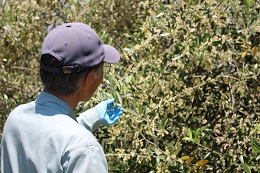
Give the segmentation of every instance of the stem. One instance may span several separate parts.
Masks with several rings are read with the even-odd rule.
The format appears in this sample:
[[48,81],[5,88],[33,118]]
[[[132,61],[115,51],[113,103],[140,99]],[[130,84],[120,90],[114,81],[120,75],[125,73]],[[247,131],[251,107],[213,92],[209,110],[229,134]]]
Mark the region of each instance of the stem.
[[244,141],[242,145],[243,147],[247,141],[248,143],[249,138],[251,137],[254,132],[255,134],[256,129],[254,129]]
[[184,162],[180,160],[175,158],[174,156],[170,155],[166,152],[161,149],[154,143],[149,140],[141,133],[140,134],[144,139],[146,141],[157,148],[157,150],[164,154],[164,155],[168,156],[172,159],[180,163],[182,163]]

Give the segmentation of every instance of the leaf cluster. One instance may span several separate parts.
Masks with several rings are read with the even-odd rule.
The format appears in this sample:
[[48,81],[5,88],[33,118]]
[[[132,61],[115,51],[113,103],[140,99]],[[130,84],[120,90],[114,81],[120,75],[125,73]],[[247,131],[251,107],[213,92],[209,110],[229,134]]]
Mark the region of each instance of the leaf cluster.
[[197,0],[193,1],[187,0],[128,0],[93,0],[89,1],[69,0],[41,1],[35,0],[18,2],[11,0],[0,2],[0,66],[0,106],[1,125],[3,126],[9,112],[18,105],[34,99],[41,90],[41,86],[38,76],[38,62],[42,42],[48,31],[60,23],[76,21],[84,22],[90,25],[97,31],[104,43],[111,44],[120,49],[121,57],[120,65],[105,67],[104,81],[91,102],[80,104],[77,111],[82,111],[102,100],[109,97],[114,97],[118,103],[122,105],[124,113],[117,124],[108,128],[104,126],[96,136],[104,148],[107,158],[110,172],[251,172],[259,171],[260,114],[259,95],[260,19],[260,3],[253,0],[219,0],[209,1]]

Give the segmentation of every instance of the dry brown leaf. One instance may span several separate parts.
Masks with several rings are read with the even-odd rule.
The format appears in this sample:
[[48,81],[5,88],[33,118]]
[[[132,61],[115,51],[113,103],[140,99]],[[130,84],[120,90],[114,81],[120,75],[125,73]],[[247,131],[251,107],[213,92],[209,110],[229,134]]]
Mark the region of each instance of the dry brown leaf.
[[201,160],[196,163],[198,166],[203,166],[207,164],[208,162],[208,160]]

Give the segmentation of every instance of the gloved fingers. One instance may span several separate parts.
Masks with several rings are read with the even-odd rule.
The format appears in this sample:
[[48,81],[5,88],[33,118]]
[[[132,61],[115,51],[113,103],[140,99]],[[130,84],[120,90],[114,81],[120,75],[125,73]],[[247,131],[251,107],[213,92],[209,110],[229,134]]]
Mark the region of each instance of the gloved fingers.
[[123,111],[121,107],[116,107],[114,111],[114,114],[118,115],[120,117],[122,115]]
[[113,120],[112,117],[107,114],[106,115],[102,121],[102,124],[108,126],[113,124],[117,121],[119,117],[113,117]]
[[119,117],[117,117],[113,119],[111,123],[111,125],[116,123],[118,121]]
[[108,99],[104,101],[102,101],[108,105],[111,104],[112,105],[114,101],[114,98],[110,98],[112,99]]
[[109,116],[111,120],[112,120],[118,117],[119,118],[122,114],[123,113],[122,108],[118,108],[118,106],[116,109],[108,113]]
[[110,116],[110,120],[114,121],[114,119],[116,119],[120,117],[120,114],[116,113],[114,113],[114,114]]
[[109,116],[109,124],[113,124],[117,122],[119,118],[119,116],[113,115],[111,116]]
[[107,110],[109,110],[113,109],[114,105],[113,102],[114,104],[114,98],[110,99],[107,100],[103,102],[105,102],[107,106]]
[[107,110],[107,112],[111,112],[116,110],[122,107],[112,105],[108,105]]
[[120,107],[114,106],[109,110],[107,110],[107,113],[111,115],[117,112],[122,111],[122,108]]
[[108,104],[107,107],[107,112],[109,112],[113,110],[114,108],[113,104]]

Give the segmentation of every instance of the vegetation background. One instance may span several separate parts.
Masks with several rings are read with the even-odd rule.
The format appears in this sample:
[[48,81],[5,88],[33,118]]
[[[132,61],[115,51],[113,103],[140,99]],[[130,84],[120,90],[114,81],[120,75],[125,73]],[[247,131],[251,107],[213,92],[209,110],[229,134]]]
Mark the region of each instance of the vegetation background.
[[43,40],[46,35],[52,28],[65,22],[79,21],[90,25],[98,32],[104,43],[111,44],[118,48],[122,56],[120,64],[107,68],[103,85],[92,100],[88,103],[80,103],[77,112],[85,110],[103,99],[113,96],[124,107],[124,114],[116,125],[108,128],[102,127],[96,137],[104,148],[109,166],[109,172],[118,173],[148,172],[152,173],[181,172],[260,172],[260,124],[259,120],[260,110],[259,94],[260,36],[260,3],[256,0],[108,0],[91,0],[87,1],[73,0],[0,0],[0,104],[1,132],[10,111],[18,105],[35,99],[42,88],[39,78],[38,62]]

